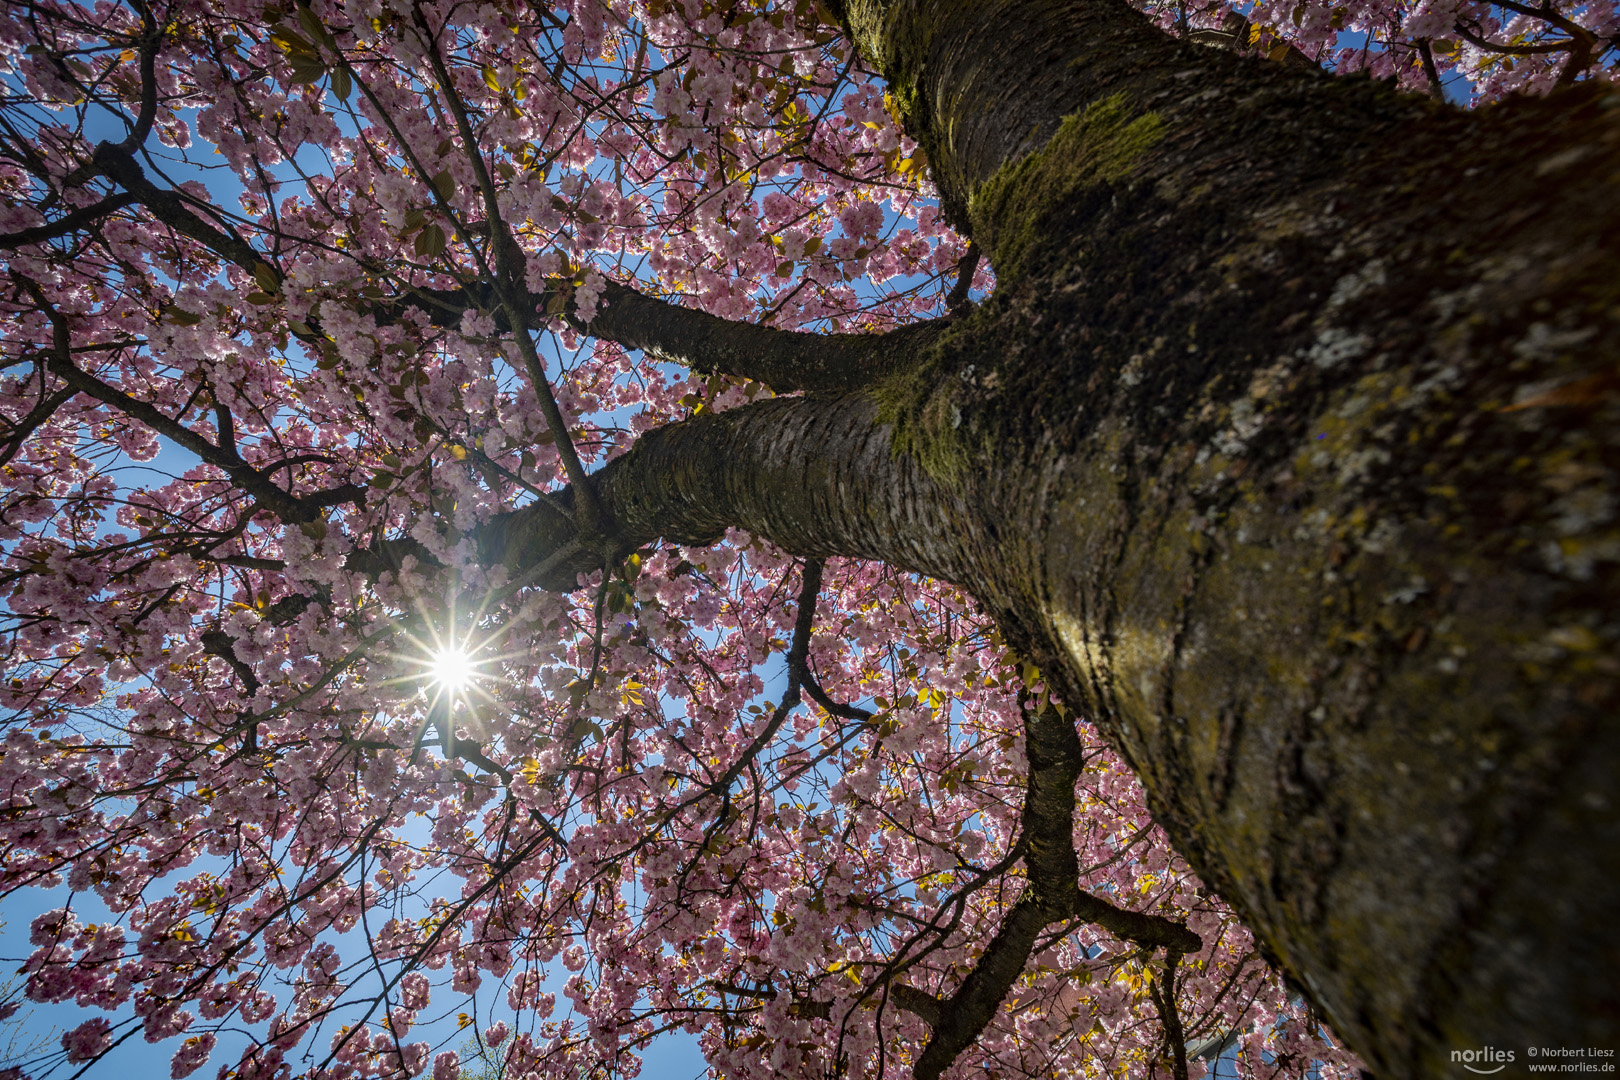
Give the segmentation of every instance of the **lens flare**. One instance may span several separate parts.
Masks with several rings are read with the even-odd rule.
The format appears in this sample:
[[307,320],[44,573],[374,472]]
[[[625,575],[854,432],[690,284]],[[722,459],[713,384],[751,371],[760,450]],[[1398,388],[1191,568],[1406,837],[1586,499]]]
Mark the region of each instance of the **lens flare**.
[[444,689],[454,692],[467,688],[472,683],[475,673],[475,666],[470,656],[463,650],[456,648],[446,648],[435,655],[430,666],[430,673],[435,683]]

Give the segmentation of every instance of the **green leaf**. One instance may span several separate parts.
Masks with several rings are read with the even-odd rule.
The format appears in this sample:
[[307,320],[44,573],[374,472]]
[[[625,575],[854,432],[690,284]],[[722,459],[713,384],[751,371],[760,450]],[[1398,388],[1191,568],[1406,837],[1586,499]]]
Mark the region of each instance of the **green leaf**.
[[280,279],[274,267],[263,261],[258,261],[253,265],[252,274],[253,278],[263,292],[270,293],[275,293],[279,291]]
[[196,326],[203,320],[200,316],[176,307],[171,306],[164,309],[164,317],[170,322],[180,326]]
[[247,302],[255,305],[262,306],[273,304],[277,301],[273,295],[262,292],[256,291],[248,294],[245,298]]
[[292,72],[288,82],[292,85],[313,84],[326,75],[326,65],[316,55],[296,52],[287,57]]
[[430,224],[417,235],[414,247],[416,254],[429,259],[435,259],[442,254],[446,246],[446,237],[442,228],[436,224]]
[[447,168],[432,176],[431,182],[435,190],[444,201],[448,202],[452,200],[456,191],[456,186],[452,175]]
[[297,17],[299,25],[311,38],[332,49],[336,47],[335,39],[310,8],[301,6],[298,10]]
[[809,239],[805,244],[804,251],[805,256],[810,256],[819,251],[822,245],[822,239],[818,237]]
[[333,69],[331,80],[331,91],[341,101],[346,101],[352,92],[353,88],[351,76],[346,68],[339,67]]

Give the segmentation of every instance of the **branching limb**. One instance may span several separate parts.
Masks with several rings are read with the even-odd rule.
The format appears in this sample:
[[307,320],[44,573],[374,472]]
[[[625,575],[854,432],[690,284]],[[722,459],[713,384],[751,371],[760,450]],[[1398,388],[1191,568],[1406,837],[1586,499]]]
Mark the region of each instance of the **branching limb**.
[[[627,286],[608,282],[601,309],[589,324],[576,323],[583,332],[687,366],[696,371],[756,380],[780,392],[844,392],[869,386],[888,374],[912,365],[942,329],[937,321],[919,323],[882,334],[821,334],[783,330],[724,319],[644,295]],[[455,326],[469,309],[493,309],[499,328],[513,331],[546,410],[572,483],[582,487],[583,470],[570,468],[566,430],[546,384],[531,341],[525,348],[531,313],[546,302],[548,294],[529,292],[525,286],[521,251],[498,218],[489,223],[496,266],[488,267],[481,252],[463,235],[485,278],[458,289],[411,288],[396,301],[370,305],[370,313],[381,322],[394,322],[411,307],[426,311],[434,325]],[[94,150],[93,167],[124,190],[54,222],[0,237],[0,247],[22,246],[89,228],[117,210],[137,203],[162,223],[251,273],[264,266],[278,283],[283,273],[242,237],[211,224],[190,207],[182,194],[153,184],[126,145],[102,142]]]
[[954,314],[972,306],[969,297],[972,286],[972,281],[980,259],[980,253],[976,242],[971,242],[957,265],[957,279],[946,299],[946,308]]
[[1445,99],[1443,83],[1440,78],[1429,39],[1425,38],[1418,38],[1416,44],[1427,82],[1429,95],[1437,102],[1444,103]]
[[[783,698],[764,727],[724,772],[701,790],[664,813],[657,825],[647,835],[655,834],[681,811],[707,797],[717,795],[729,799],[730,787],[754,759],[772,740],[794,708],[801,702],[801,678],[804,671],[813,626],[816,603],[820,588],[823,564],[820,560],[811,559],[804,562],[803,579],[795,621],[794,637],[787,656],[788,678]],[[722,823],[726,816],[723,812],[716,820]]]
[[158,50],[164,39],[163,28],[154,14],[150,0],[136,0],[134,5],[140,13],[142,26],[139,42],[138,66],[140,82],[140,106],[137,116],[126,137],[119,145],[124,151],[133,151],[143,143],[149,135],[156,119],[158,100],[158,86],[156,76],[156,59]]
[[868,710],[835,701],[827,694],[806,666],[801,675],[803,689],[813,701],[831,715],[854,721],[865,721],[871,719],[875,714]]
[[[978,1038],[1023,970],[1033,947],[1045,926],[1077,916],[1150,951],[1162,947],[1173,957],[1202,949],[1202,940],[1187,927],[1162,917],[1127,911],[1077,888],[1078,864],[1072,841],[1075,783],[1083,762],[1083,751],[1073,725],[1050,708],[1038,713],[1026,708],[1024,715],[1030,775],[1026,792],[1022,841],[1029,884],[957,991],[940,1003],[931,1038],[918,1059],[913,1075],[921,1080],[935,1080]],[[1161,1008],[1167,1027],[1181,1025]],[[1178,1080],[1185,1080],[1185,1051]]]
[[1455,32],[1465,40],[1479,48],[1495,53],[1520,56],[1539,55],[1569,50],[1573,45],[1572,40],[1562,40],[1532,44],[1503,44],[1490,41],[1475,29],[1459,22],[1454,28]]
[[1173,1080],[1188,1080],[1188,1068],[1185,1036],[1176,1001],[1176,974],[1182,954],[1174,949],[1168,949],[1164,960],[1161,979],[1155,979],[1149,988],[1164,1028],[1165,1041],[1171,1060]]
[[293,496],[274,483],[267,472],[247,464],[231,449],[213,444],[148,402],[141,401],[78,368],[71,360],[68,320],[51,304],[34,282],[18,278],[24,289],[32,296],[53,327],[53,345],[46,361],[47,369],[69,387],[114,408],[178,443],[205,462],[224,471],[233,483],[285,521],[300,523],[316,520],[323,506],[364,499],[364,489],[350,483],[306,497]]
[[69,387],[47,393],[42,391],[39,399],[26,415],[14,423],[7,424],[2,436],[5,440],[4,446],[0,448],[0,467],[6,466],[21,449],[30,434],[47,421],[57,409],[77,394],[77,390]]
[[[615,554],[618,558],[660,538],[673,543],[708,545],[732,527],[743,528],[803,557],[844,556],[881,559],[895,566],[961,584],[977,576],[967,548],[975,527],[961,497],[927,474],[912,456],[892,453],[888,428],[876,423],[877,402],[864,397],[816,397],[766,399],[719,413],[707,413],[642,434],[630,451],[592,475],[594,486],[617,530]],[[485,524],[478,534],[481,559],[522,573],[577,534],[572,526],[550,508],[526,507]],[[600,565],[589,557],[561,563],[539,583],[566,592],[576,587],[577,575]],[[939,530],[916,530],[911,515],[922,512]],[[572,489],[559,492],[556,503],[565,509],[573,506]]]

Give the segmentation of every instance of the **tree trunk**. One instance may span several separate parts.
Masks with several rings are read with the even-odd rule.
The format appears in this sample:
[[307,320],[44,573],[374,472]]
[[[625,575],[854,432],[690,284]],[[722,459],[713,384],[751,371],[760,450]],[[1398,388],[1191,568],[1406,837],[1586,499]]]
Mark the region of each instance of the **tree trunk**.
[[[827,393],[765,403],[654,432],[597,477],[626,549],[659,535],[698,541],[736,524],[804,555],[856,554],[949,579],[973,591],[1075,705],[1100,724],[1142,777],[1158,818],[1198,872],[1239,909],[1271,957],[1380,1077],[1439,1074],[1456,1051],[1616,1045],[1620,829],[1617,825],[1617,475],[1620,453],[1619,96],[1591,85],[1470,115],[1361,80],[1329,78],[1171,41],[1113,0],[1005,4],[858,1],[843,12],[864,53],[887,77],[953,214],[994,264],[1002,285],[981,307],[926,332],[873,341],[867,384],[845,356]],[[490,542],[514,565],[555,544],[527,510]],[[732,349],[716,367],[759,378],[781,361]]]

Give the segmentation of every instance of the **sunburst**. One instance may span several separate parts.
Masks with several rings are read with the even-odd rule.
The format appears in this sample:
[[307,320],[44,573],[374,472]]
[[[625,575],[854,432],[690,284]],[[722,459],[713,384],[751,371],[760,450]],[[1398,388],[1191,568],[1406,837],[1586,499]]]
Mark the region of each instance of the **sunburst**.
[[428,673],[434,684],[443,691],[453,694],[459,694],[470,688],[479,674],[476,659],[463,648],[456,646],[446,646],[433,653],[428,661]]

